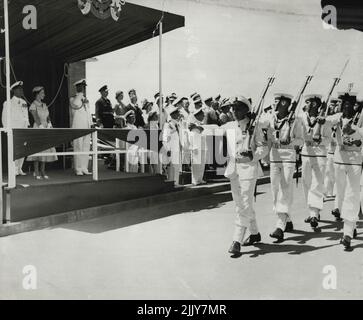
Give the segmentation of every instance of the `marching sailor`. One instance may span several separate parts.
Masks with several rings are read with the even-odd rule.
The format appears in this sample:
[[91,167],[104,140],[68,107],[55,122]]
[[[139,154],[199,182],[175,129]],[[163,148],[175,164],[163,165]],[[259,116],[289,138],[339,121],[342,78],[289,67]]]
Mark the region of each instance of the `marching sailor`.
[[[235,121],[229,123],[224,126],[227,139],[227,144],[229,161],[226,169],[225,176],[230,179],[232,193],[236,208],[235,233],[234,231],[233,242],[228,252],[235,255],[240,253],[241,245],[251,245],[262,240],[258,228],[256,218],[253,206],[254,195],[257,178],[262,175],[262,171],[259,162],[268,152],[267,144],[262,129],[261,123],[256,123],[255,133],[252,138],[250,146],[247,146],[249,139],[249,134],[247,130],[251,120],[251,105],[248,99],[242,96],[234,98],[232,108]],[[248,238],[244,241],[247,230],[251,233]]]
[[[290,131],[288,119],[290,108],[292,102],[293,96],[288,94],[275,94],[276,106],[270,117],[270,123],[268,133],[268,138],[272,143],[270,155],[270,169],[271,185],[273,201],[273,210],[278,218],[275,231],[269,235],[277,240],[276,242],[282,242],[284,238],[284,232],[288,232],[293,230],[293,224],[291,220],[291,208],[293,200],[293,178],[296,160],[296,153],[295,148],[299,147],[303,144],[302,133],[302,129],[301,120],[297,117],[293,123]],[[290,132],[290,137],[286,136]]]
[[327,147],[330,141],[331,130],[325,126],[320,127],[318,121],[318,117],[322,107],[322,96],[317,94],[305,95],[305,104],[304,111],[301,116],[303,132],[304,142],[303,148],[301,153],[302,161],[302,175],[304,192],[309,211],[309,216],[304,222],[309,223],[313,229],[318,228],[318,222],[320,219],[320,213],[323,208],[324,198],[324,176],[326,167],[327,155]]
[[[7,128],[9,124],[13,128],[28,128],[30,124],[29,123],[29,119],[27,103],[24,99],[23,85],[23,81],[18,81],[10,87],[11,92],[13,95],[10,101],[11,115],[10,124],[7,123],[7,119],[8,105],[6,100],[3,104],[2,119],[3,128]],[[22,167],[24,162],[24,158],[20,158],[22,159],[15,160],[15,175],[19,175],[23,176],[27,175],[23,172]]]
[[335,208],[331,213],[338,219],[343,218],[344,222],[344,233],[341,242],[347,251],[351,246],[351,240],[356,237],[356,223],[358,219],[360,204],[360,185],[362,165],[362,138],[363,134],[362,125],[359,113],[355,111],[354,107],[356,103],[356,95],[352,93],[346,93],[339,96],[342,101],[341,112],[326,118],[326,123],[331,126],[337,126],[336,133],[336,137],[337,145],[334,157],[336,189],[337,195],[335,203]]
[[[87,85],[85,79],[83,79],[74,83],[76,90],[76,95],[70,98],[70,105],[72,117],[71,128],[80,129],[87,129],[91,128],[92,122],[88,99],[86,97],[86,87]],[[88,175],[92,174],[88,171],[89,159],[89,155],[74,155],[74,166],[75,172],[77,176]],[[90,140],[92,136],[88,135],[74,140],[73,144],[74,152],[90,152]]]
[[[327,162],[326,167],[324,184],[325,188],[325,194],[327,198],[333,198],[335,195],[335,176],[334,159],[334,155],[336,147],[336,142],[335,138],[336,130],[336,125],[331,130],[331,134],[330,141],[328,145],[327,154]],[[328,112],[328,116],[333,115],[341,111],[338,103],[338,99],[332,98],[330,101]]]

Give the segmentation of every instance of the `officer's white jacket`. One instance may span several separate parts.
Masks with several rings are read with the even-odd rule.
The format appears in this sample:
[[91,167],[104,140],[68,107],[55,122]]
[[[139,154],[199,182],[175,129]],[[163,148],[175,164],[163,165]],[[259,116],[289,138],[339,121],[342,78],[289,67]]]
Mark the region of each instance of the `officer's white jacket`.
[[342,113],[337,113],[337,114],[326,117],[326,124],[332,127],[333,126],[337,125],[336,136],[336,141],[337,145],[334,156],[334,161],[336,164],[351,165],[362,165],[362,146],[358,147],[359,146],[348,146],[344,144],[344,138],[348,138],[352,140],[358,141],[362,139],[361,129],[357,128],[353,134],[349,135],[343,135],[342,130],[342,124],[345,121],[342,117]]
[[162,138],[164,149],[167,151],[171,151],[172,155],[171,154],[171,159],[172,163],[179,164],[180,162],[181,147],[180,134],[179,136],[180,131],[180,127],[178,128],[177,129],[177,124],[174,120],[170,120],[170,121],[164,124],[163,133],[163,138]]
[[225,174],[226,178],[232,179],[239,176],[239,179],[247,180],[256,179],[263,174],[259,161],[265,157],[268,153],[268,146],[263,131],[263,125],[260,121],[256,126],[254,138],[252,144],[253,160],[248,163],[238,163],[239,151],[247,138],[247,135],[244,135],[237,121],[227,123],[223,126],[227,140],[228,162]]
[[89,103],[85,103],[84,101],[86,98],[83,93],[77,93],[75,96],[70,98],[71,112],[72,113],[71,128],[86,129],[90,128],[92,124],[92,119],[90,111]]
[[329,145],[331,140],[332,132],[331,126],[326,124],[322,125],[321,130],[321,143],[316,143],[313,139],[314,129],[317,124],[313,127],[309,127],[308,117],[309,117],[307,112],[304,112],[300,117],[301,119],[304,144],[302,151],[302,155],[306,155],[314,157],[315,156],[327,156],[327,149]]
[[303,134],[302,127],[301,118],[297,117],[292,125],[291,132],[291,140],[290,144],[285,146],[280,144],[280,138],[283,137],[288,128],[286,122],[282,127],[278,133],[275,127],[275,112],[265,118],[269,120],[268,139],[270,141],[272,146],[270,156],[270,161],[276,163],[283,163],[285,162],[290,163],[294,163],[296,160],[296,155],[295,146],[302,146],[304,141],[303,140]]
[[[27,128],[29,125],[29,120],[27,104],[25,100],[24,99],[13,96],[10,101],[11,105],[11,127],[14,128]],[[5,101],[3,105],[2,118],[2,122],[4,127],[8,126],[7,120],[7,116],[8,108],[7,101]]]

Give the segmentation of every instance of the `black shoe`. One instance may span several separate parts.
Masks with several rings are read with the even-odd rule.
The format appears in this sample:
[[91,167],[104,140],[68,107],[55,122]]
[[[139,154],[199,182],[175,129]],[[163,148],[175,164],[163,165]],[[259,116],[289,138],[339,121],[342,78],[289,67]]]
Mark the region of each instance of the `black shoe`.
[[313,217],[308,216],[310,217],[308,217],[303,221],[306,223],[310,223],[312,218]]
[[261,241],[261,235],[259,232],[258,234],[252,235],[252,234],[243,242],[243,246],[250,246]]
[[228,252],[234,255],[236,255],[240,254],[241,244],[238,242],[234,241],[231,246]]
[[349,250],[351,247],[351,240],[350,236],[344,235],[341,240],[340,243],[344,245],[343,246],[345,247],[345,250]]
[[310,224],[313,229],[317,228],[318,226],[318,219],[316,217],[312,217],[310,221]]
[[294,229],[293,223],[294,222],[290,221],[286,223],[285,231],[283,232],[292,232]]
[[[312,218],[313,217],[308,216],[310,217],[308,217],[303,221],[306,223],[310,223]],[[319,213],[318,215],[317,220],[319,223],[321,221],[321,217]]]
[[284,234],[282,230],[283,229],[277,228],[274,232],[270,234],[270,237],[273,238],[277,239],[276,243],[277,242],[282,242],[284,238]]
[[354,229],[353,235],[353,239],[356,239],[358,235],[357,230],[358,229]]
[[339,210],[340,209],[335,209],[331,212],[332,214],[336,219],[336,221],[341,221],[341,214]]

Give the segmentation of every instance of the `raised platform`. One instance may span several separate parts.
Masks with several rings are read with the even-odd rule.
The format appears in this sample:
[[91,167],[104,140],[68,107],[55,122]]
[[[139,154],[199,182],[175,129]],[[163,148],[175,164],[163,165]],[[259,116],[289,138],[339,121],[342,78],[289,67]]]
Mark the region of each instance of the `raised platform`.
[[161,194],[170,192],[174,190],[174,183],[165,181],[165,177],[160,175],[154,176],[147,174],[118,173],[101,167],[99,171],[99,181],[93,181],[91,176],[75,176],[71,170],[61,170],[48,172],[51,180],[37,180],[30,174],[27,176],[17,178],[17,188],[11,191],[11,222],[15,222],[72,211],[94,207]]

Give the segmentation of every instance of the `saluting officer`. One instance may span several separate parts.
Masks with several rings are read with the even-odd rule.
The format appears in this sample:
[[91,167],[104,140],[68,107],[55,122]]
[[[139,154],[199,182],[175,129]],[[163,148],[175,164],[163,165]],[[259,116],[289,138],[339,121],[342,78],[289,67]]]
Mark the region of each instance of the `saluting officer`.
[[[71,128],[80,129],[87,129],[91,128],[92,122],[89,105],[89,101],[86,97],[86,81],[87,80],[83,79],[74,83],[77,92],[75,96],[70,98],[70,104],[72,116]],[[74,167],[76,175],[80,176],[84,175],[88,175],[92,174],[88,171],[89,159],[89,155],[74,155]],[[74,140],[73,145],[75,152],[90,152],[90,140],[92,136],[88,135]]]
[[[6,100],[3,104],[2,119],[2,123],[4,128],[11,126],[11,128],[29,128],[29,119],[27,102],[24,100],[23,83],[22,81],[18,81],[10,87],[11,92],[13,95],[10,101],[10,111],[11,115],[10,124],[8,124],[7,120],[7,114],[9,107]],[[27,175],[23,172],[22,167],[24,162],[24,158],[20,158],[22,159],[15,160],[15,174],[18,175],[24,176]]]
[[336,188],[337,195],[335,203],[335,208],[331,213],[339,220],[341,216],[344,221],[344,233],[341,242],[347,251],[351,246],[351,240],[356,237],[356,223],[358,219],[360,204],[360,187],[362,159],[362,122],[359,115],[354,108],[356,101],[356,94],[351,93],[339,94],[342,101],[342,112],[335,115],[329,116],[326,119],[327,124],[332,126],[337,125],[336,134],[337,147],[334,155]]
[[[257,178],[262,175],[262,170],[258,161],[267,155],[268,151],[268,147],[262,129],[262,123],[257,123],[251,146],[247,146],[248,134],[247,130],[251,120],[251,105],[248,99],[242,96],[237,96],[233,101],[232,108],[233,116],[235,120],[224,125],[225,133],[227,140],[227,148],[229,161],[226,169],[225,176],[230,179],[232,193],[236,208],[236,212],[235,229],[233,238],[233,242],[229,250],[231,254],[239,254],[241,249],[241,245],[251,245],[262,240],[258,229],[255,212],[253,206],[254,195]],[[251,235],[244,241],[247,230]]]
[[[288,119],[293,97],[292,95],[282,93],[275,95],[276,106],[270,117],[270,123],[268,133],[268,138],[272,143],[270,155],[270,169],[271,185],[273,201],[273,211],[278,217],[275,231],[269,235],[277,240],[275,242],[282,242],[284,238],[284,232],[288,232],[293,230],[293,224],[291,220],[291,208],[293,200],[293,178],[296,160],[296,148],[301,146],[303,142],[302,128],[300,119],[296,118],[292,125],[291,130],[289,130],[289,126]],[[286,136],[290,131],[290,137]]]

